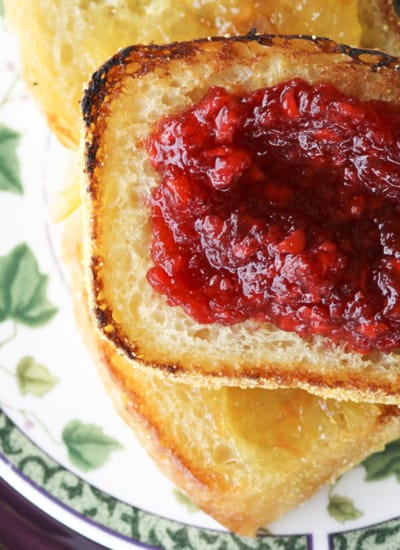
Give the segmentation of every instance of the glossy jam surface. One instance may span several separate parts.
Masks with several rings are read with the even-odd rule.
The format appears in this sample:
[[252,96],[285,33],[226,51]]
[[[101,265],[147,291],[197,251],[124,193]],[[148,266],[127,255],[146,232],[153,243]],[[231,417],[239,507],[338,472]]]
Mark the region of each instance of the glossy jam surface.
[[182,306],[188,315],[201,323],[233,324],[251,318],[271,322],[281,329],[295,332],[303,336],[322,335],[362,353],[374,350],[389,351],[400,345],[400,112],[384,102],[362,102],[342,94],[329,84],[310,85],[299,78],[240,97],[232,95],[222,88],[211,88],[202,100],[181,114],[161,121],[148,140],[149,159],[162,180],[151,197],[153,230],[152,255],[154,264],[148,273],[148,280],[155,289],[168,297],[168,304]]

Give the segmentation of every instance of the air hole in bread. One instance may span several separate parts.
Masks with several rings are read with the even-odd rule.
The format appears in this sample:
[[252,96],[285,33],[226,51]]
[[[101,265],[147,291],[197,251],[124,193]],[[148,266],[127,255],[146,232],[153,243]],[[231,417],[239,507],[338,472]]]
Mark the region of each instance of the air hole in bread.
[[[148,223],[144,223],[142,226],[143,235],[147,242],[150,242],[152,237],[152,226],[150,222],[150,220]],[[142,202],[146,201],[145,200],[144,197]]]
[[204,94],[204,90],[196,88],[192,90],[188,90],[186,95],[189,100],[189,102],[197,103],[203,96]]
[[238,459],[234,451],[233,447],[226,445],[228,444],[221,443],[215,447],[213,454],[214,456],[214,460],[218,463],[227,463],[239,460]]
[[70,64],[73,58],[73,51],[71,46],[69,43],[65,43],[61,45],[59,53],[59,59],[61,64],[66,66]]
[[[382,354],[381,354],[378,352],[373,352],[363,355],[360,356],[361,361],[365,362],[374,361],[379,361],[380,358]],[[399,352],[398,350],[394,350],[392,353],[398,354]]]
[[196,418],[201,418],[204,416],[205,412],[204,406],[197,404],[196,403],[193,407],[193,413]]
[[344,430],[348,429],[348,425],[347,420],[344,414],[342,413],[340,413],[336,415],[335,421],[339,428]]
[[167,322],[169,322],[168,321],[164,312],[165,311],[163,311],[159,309],[155,309],[152,313],[152,323],[161,325]]
[[194,333],[194,337],[203,340],[210,340],[211,334],[210,335],[210,330],[207,328],[203,328],[198,330]]

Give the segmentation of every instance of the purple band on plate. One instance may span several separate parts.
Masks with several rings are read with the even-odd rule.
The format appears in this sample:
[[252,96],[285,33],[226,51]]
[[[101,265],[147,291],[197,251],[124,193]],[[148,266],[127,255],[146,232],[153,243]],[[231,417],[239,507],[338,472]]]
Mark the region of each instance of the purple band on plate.
[[18,493],[2,480],[0,480],[0,548],[6,550],[24,550],[31,548],[37,550],[102,550],[106,548],[91,541],[60,523],[35,506]]

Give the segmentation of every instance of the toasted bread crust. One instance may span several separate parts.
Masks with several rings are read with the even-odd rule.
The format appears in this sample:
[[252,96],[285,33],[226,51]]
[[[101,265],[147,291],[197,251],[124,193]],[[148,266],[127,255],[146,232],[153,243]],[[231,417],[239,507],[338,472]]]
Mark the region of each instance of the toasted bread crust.
[[82,110],[85,123],[87,127],[96,122],[104,115],[100,108],[107,109],[107,104],[104,100],[108,94],[117,94],[123,84],[121,79],[125,77],[129,70],[129,76],[133,78],[139,78],[158,68],[168,66],[171,61],[183,59],[189,66],[204,49],[209,52],[214,51],[218,56],[218,62],[222,69],[225,60],[231,59],[237,55],[232,46],[238,43],[255,43],[261,46],[286,49],[289,55],[304,54],[310,55],[321,54],[336,54],[343,55],[343,61],[359,64],[374,72],[378,71],[382,68],[392,69],[396,71],[400,70],[398,58],[375,49],[359,48],[337,43],[330,39],[312,36],[259,34],[251,32],[245,36],[223,37],[213,37],[185,42],[181,42],[164,45],[145,45],[131,46],[122,50],[108,60],[93,75],[85,92],[82,102]]
[[[132,191],[121,173],[118,180],[109,185],[105,173],[112,164],[113,175],[119,168],[118,163],[130,162],[130,150],[135,156],[131,161],[134,167],[138,157],[145,164],[144,141],[158,118],[177,111],[213,84],[222,85],[238,93],[297,75],[311,82],[330,81],[342,91],[363,99],[381,99],[400,106],[400,61],[381,52],[352,48],[324,39],[310,37],[253,35],[243,37],[215,38],[165,46],[139,46],[126,49],[109,60],[93,77],[82,104],[86,126],[85,147],[86,176],[82,198],[86,209],[88,283],[94,313],[102,334],[130,359],[206,386],[234,385],[244,387],[299,387],[326,397],[394,403],[400,403],[400,362],[396,353],[359,355],[333,345],[326,339],[316,338],[307,342],[294,335],[292,339],[268,325],[250,321],[231,328],[212,326],[213,334],[201,349],[196,335],[201,332],[201,325],[191,324],[187,330],[195,335],[180,343],[180,349],[170,348],[153,321],[149,330],[142,326],[138,314],[141,297],[137,298],[129,312],[123,305],[128,299],[129,288],[121,279],[121,301],[116,294],[111,300],[114,272],[113,262],[119,264],[122,253],[125,262],[132,264],[131,285],[140,287],[143,298],[147,303],[157,302],[157,309],[163,311],[169,325],[186,322],[185,316],[176,320],[171,308],[149,287],[143,275],[150,261],[148,251],[150,244],[146,198],[151,188],[157,185],[158,177],[146,164],[138,166]],[[170,90],[169,83],[179,81],[186,91],[177,91],[170,104],[151,103],[151,120],[139,120],[140,136],[132,132],[125,138],[133,141],[130,147],[114,144],[114,119],[123,120],[120,116],[128,97],[148,93],[147,86],[154,90]],[[140,228],[130,235],[117,211],[124,208]],[[119,205],[112,220],[106,216],[114,208],[106,195],[119,196]],[[126,119],[134,125],[141,115],[133,106]],[[126,250],[114,254],[114,243],[122,238],[126,244]],[[245,82],[240,76],[233,80],[230,73],[235,70],[249,76]],[[114,148],[124,149],[117,163]],[[200,76],[205,66],[209,72],[206,81]],[[141,265],[139,279],[136,271],[136,261]],[[136,199],[124,199],[133,192]],[[144,177],[139,173],[143,170],[148,171]],[[120,224],[114,232],[113,224]]]

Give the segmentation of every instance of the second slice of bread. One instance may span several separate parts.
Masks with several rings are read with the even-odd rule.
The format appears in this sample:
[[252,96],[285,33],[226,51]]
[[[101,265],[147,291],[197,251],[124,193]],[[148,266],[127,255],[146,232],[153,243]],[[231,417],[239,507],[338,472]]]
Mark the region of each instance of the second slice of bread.
[[227,385],[270,388],[297,387],[328,397],[390,403],[400,403],[400,360],[397,352],[359,354],[330,343],[325,337],[315,337],[308,341],[293,333],[279,330],[272,325],[251,320],[230,326],[199,324],[187,316],[181,308],[168,306],[165,299],[151,288],[145,275],[151,264],[150,251],[152,232],[148,197],[160,181],[148,159],[145,144],[150,131],[162,117],[180,112],[201,98],[210,86],[224,86],[228,91],[240,94],[299,76],[310,83],[331,82],[338,90],[363,100],[374,99],[387,101],[400,106],[400,80],[399,61],[381,53],[350,49],[327,40],[265,35],[196,41],[165,46],[132,47],[122,51],[107,63],[95,74],[83,102],[86,130],[84,141],[86,177],[82,187],[86,223],[85,230],[88,285],[93,310],[103,335],[111,341],[119,351],[135,362],[178,375],[184,380],[212,387]]
[[47,117],[49,125],[62,142],[73,149],[77,148],[79,141],[80,117],[79,105],[83,89],[93,71],[120,48],[133,44],[163,43],[180,40],[187,40],[214,35],[232,35],[245,33],[254,28],[261,32],[318,34],[358,46],[362,30],[357,17],[357,0],[303,0],[300,5],[297,0],[276,0],[272,2],[260,2],[256,0],[225,0],[201,2],[165,0],[98,0],[94,1],[66,0],[4,0],[6,18],[18,38],[23,75],[32,95]]
[[400,436],[400,411],[398,407],[367,403],[341,402],[330,399],[326,400],[299,390],[273,390],[228,388],[208,389],[184,383],[137,364],[133,368],[129,361],[117,353],[112,344],[99,338],[91,321],[82,275],[81,254],[81,213],[78,209],[64,224],[64,258],[68,268],[78,327],[93,357],[106,389],[122,417],[130,426],[158,467],[201,508],[230,530],[243,535],[255,535],[258,528],[265,526],[306,500],[321,486],[332,481],[390,441]]

